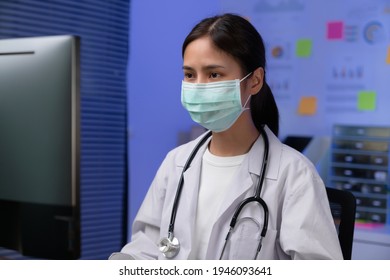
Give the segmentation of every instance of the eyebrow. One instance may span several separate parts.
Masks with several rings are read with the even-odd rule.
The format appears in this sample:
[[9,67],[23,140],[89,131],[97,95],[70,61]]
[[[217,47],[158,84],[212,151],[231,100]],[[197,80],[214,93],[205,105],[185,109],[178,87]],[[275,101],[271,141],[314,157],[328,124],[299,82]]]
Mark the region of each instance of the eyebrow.
[[[220,68],[225,68],[224,66],[220,65],[210,64],[212,65],[209,65],[202,67],[202,70],[210,70]],[[182,68],[184,70],[193,70],[195,69],[189,66],[184,65]]]

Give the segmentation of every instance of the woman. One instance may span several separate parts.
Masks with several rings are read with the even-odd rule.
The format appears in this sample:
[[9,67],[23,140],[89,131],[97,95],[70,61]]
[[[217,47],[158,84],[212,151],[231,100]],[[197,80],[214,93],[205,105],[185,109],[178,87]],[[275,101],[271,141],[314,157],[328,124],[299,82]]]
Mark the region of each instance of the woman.
[[[201,144],[184,175],[181,191],[177,192],[183,168],[193,149],[202,137],[170,151],[160,167],[134,222],[132,240],[121,251],[136,259],[253,259],[343,259],[331,214],[324,185],[312,164],[298,152],[282,144],[278,139],[278,112],[274,99],[265,79],[265,52],[262,38],[248,21],[237,15],[225,14],[205,19],[195,26],[185,40],[182,48],[184,79],[182,85],[182,104],[189,112],[193,120],[211,131],[212,135]],[[260,197],[243,207],[226,244],[225,239],[232,218],[239,204],[246,198],[253,196],[258,190]],[[269,145],[269,158],[266,162],[268,166],[263,163],[267,141]],[[261,190],[257,187],[262,172],[266,168]],[[268,219],[268,230],[263,228]],[[262,231],[266,233],[264,239],[260,236]],[[262,205],[264,201],[269,212]]]

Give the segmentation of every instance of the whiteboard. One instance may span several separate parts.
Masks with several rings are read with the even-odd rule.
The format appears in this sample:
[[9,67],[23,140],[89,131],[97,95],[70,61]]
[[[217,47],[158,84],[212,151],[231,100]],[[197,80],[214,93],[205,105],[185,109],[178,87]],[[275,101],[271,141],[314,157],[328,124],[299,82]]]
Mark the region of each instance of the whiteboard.
[[221,7],[223,12],[234,12],[248,18],[261,34],[265,43],[267,60],[266,79],[273,92],[280,111],[280,134],[281,138],[287,135],[305,135],[322,136],[331,135],[333,124],[371,125],[390,126],[390,0],[245,0],[241,1],[231,0],[222,0]]

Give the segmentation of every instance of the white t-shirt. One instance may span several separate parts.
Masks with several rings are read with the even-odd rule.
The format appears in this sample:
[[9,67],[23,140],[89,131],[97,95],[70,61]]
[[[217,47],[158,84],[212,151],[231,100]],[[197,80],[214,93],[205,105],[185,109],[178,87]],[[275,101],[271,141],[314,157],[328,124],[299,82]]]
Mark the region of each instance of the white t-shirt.
[[193,244],[189,259],[205,259],[208,243],[212,228],[220,211],[220,207],[225,195],[229,190],[230,182],[242,163],[246,155],[246,154],[237,156],[227,157],[223,157],[212,155],[207,148],[202,158],[202,165],[200,177],[200,182],[197,207],[195,225],[195,231],[193,237]]

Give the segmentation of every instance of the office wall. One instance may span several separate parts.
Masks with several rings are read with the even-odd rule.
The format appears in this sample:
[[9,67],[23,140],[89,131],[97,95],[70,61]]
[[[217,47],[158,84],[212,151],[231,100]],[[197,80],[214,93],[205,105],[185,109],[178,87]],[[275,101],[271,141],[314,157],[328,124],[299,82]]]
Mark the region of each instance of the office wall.
[[129,113],[130,223],[134,217],[159,165],[168,151],[177,145],[179,132],[190,130],[192,122],[180,103],[181,61],[181,43],[192,26],[201,18],[221,12],[232,12],[244,15],[252,22],[262,35],[266,45],[267,59],[267,80],[274,93],[280,111],[281,121],[280,139],[290,135],[331,136],[333,124],[379,125],[390,126],[390,112],[387,107],[390,102],[389,90],[390,58],[390,0],[288,0],[284,1],[262,0],[227,0],[211,1],[203,0],[192,3],[177,0],[171,1],[133,0],[130,18],[131,24],[129,74]]

